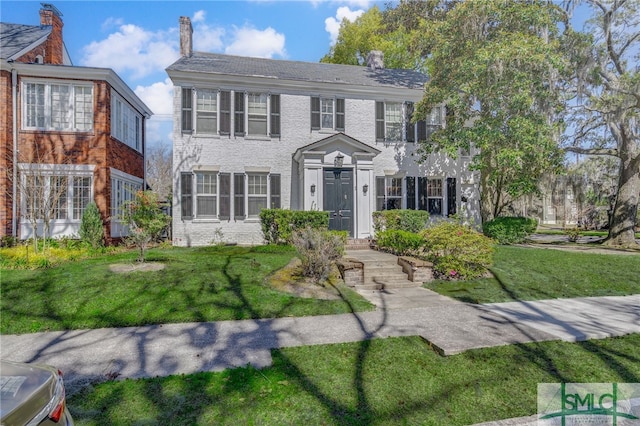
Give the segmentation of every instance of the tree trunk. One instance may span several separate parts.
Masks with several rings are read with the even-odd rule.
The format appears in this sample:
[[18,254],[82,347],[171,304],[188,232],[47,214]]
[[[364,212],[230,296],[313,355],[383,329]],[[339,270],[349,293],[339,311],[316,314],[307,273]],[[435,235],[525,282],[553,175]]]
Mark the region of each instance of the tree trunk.
[[638,247],[635,238],[634,232],[637,212],[640,195],[640,153],[636,152],[631,153],[625,150],[626,154],[621,156],[618,192],[615,202],[608,236],[603,245],[618,247]]
[[481,220],[483,224],[494,219],[495,218],[494,211],[494,203],[491,185],[490,186],[489,179],[489,173],[485,170],[483,170],[480,175],[481,176],[480,191],[480,208]]

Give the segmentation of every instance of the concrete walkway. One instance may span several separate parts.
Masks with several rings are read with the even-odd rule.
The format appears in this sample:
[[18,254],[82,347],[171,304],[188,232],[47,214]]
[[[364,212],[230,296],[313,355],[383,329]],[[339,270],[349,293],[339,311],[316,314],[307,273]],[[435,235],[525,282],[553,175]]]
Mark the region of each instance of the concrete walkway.
[[452,355],[469,349],[510,344],[561,339],[571,341],[608,337],[640,332],[640,296],[593,298],[481,305],[473,305],[455,301],[422,288],[410,288],[362,294],[378,306],[376,311],[350,314],[304,317],[159,325],[140,327],[66,331],[0,336],[0,355],[3,359],[53,364],[64,371],[67,382],[99,377],[118,378],[137,378],[220,370],[251,364],[258,368],[271,365],[271,349],[285,347],[361,341],[365,339],[415,335],[424,337],[441,355]]

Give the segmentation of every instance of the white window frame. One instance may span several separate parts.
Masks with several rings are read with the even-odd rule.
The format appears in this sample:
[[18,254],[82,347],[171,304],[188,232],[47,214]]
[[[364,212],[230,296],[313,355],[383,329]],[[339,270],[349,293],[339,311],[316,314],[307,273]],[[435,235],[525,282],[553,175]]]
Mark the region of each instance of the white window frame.
[[[434,199],[440,199],[440,215],[444,215],[445,206],[444,205],[444,183],[445,179],[437,177],[427,177],[427,209],[429,205],[429,200]],[[433,185],[437,183],[437,185]]]
[[[267,137],[269,136],[270,128],[270,122],[269,118],[270,114],[270,98],[267,93],[247,92],[245,95],[245,131],[248,136]],[[264,114],[262,113],[260,108],[260,113],[256,113],[257,109],[252,112],[251,105],[251,101],[252,97],[259,97],[260,99],[264,98]],[[264,121],[264,126],[265,132],[256,133],[251,131],[250,125],[252,121],[257,122],[256,117],[264,117],[259,119],[259,123]]]
[[[245,193],[246,195],[246,217],[249,219],[254,219],[259,218],[260,210],[253,214],[251,212],[251,200],[255,201],[264,200],[264,205],[263,209],[269,208],[270,186],[270,182],[269,173],[261,173],[247,172],[245,181],[246,189]],[[256,192],[256,188],[261,190],[264,184],[264,192]],[[260,182],[256,183],[255,179],[259,178]],[[250,181],[254,180],[253,183]]]
[[404,195],[406,191],[404,185],[404,178],[396,175],[397,176],[384,176],[384,195],[378,195],[378,189],[376,189],[376,209],[378,209],[378,199],[383,197],[382,210],[392,210],[388,208],[389,200],[398,200],[397,209],[402,209],[404,206]]
[[[66,178],[66,187],[64,200],[59,200],[54,210],[59,210],[61,205],[64,204],[63,210],[67,213],[62,217],[52,219],[52,225],[58,224],[75,223],[80,223],[86,205],[94,199],[93,188],[93,166],[75,165],[38,164],[30,164],[20,163],[18,166],[21,176],[21,182],[22,190],[28,189],[29,185],[26,180],[33,177],[40,178],[44,178],[43,193],[45,200],[49,198],[53,179],[60,177]],[[80,194],[76,193],[80,190],[75,185],[76,179],[89,179],[89,193],[87,197],[82,197],[82,200],[89,200],[80,207],[76,209],[76,201]],[[21,222],[28,221],[25,214],[30,210],[27,205],[27,197],[21,196]],[[53,216],[58,216],[58,212]],[[42,218],[37,219],[41,222]]]
[[[212,219],[218,218],[219,210],[219,173],[210,171],[194,171],[195,178],[194,180],[195,190],[194,192],[195,206],[193,218]],[[200,199],[213,198],[213,207],[214,211],[210,214],[200,212]],[[213,185],[213,192],[205,190],[208,188],[210,190]]]
[[135,200],[136,192],[142,189],[144,180],[112,168],[111,173],[111,237],[124,237],[129,235],[128,224],[122,221],[123,209],[127,202]]
[[[84,83],[61,80],[46,80],[26,79],[21,82],[22,122],[22,130],[31,130],[61,131],[70,132],[93,132],[94,98],[93,83]],[[54,88],[66,87],[67,93],[63,103],[56,101]],[[30,89],[31,85],[41,88],[40,93],[36,93],[34,99],[30,100],[32,93]],[[54,109],[58,109],[58,114],[54,113]],[[56,125],[56,121],[61,124]]]
[[142,146],[142,135],[143,119],[142,115],[129,105],[124,98],[119,95],[115,90],[112,90],[112,109],[111,114],[112,118],[111,125],[111,136],[139,152],[141,152]]
[[[384,102],[385,110],[384,114],[385,130],[385,141],[392,142],[403,141],[404,125],[404,106],[402,102]],[[397,125],[397,135],[395,133],[390,133]],[[394,110],[391,109],[392,106]]]
[[[195,111],[194,118],[195,122],[193,127],[196,134],[211,136],[212,135],[219,135],[219,113],[220,107],[219,90],[215,89],[199,88],[195,90]],[[200,115],[205,116],[212,113],[215,129],[212,131],[203,130],[199,124]],[[205,102],[204,96],[201,103],[200,96],[206,94],[213,95],[207,100],[210,102]],[[206,110],[205,106],[214,107]]]
[[[335,116],[336,112],[335,103],[335,99],[333,98],[320,97],[320,126],[321,130],[334,130],[335,128],[336,117]],[[330,125],[325,125],[325,117],[330,118]]]

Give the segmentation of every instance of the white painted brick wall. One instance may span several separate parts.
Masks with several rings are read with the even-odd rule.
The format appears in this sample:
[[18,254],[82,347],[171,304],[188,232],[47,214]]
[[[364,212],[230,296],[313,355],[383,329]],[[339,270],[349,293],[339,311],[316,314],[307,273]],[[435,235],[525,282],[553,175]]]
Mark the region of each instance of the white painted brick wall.
[[[248,138],[222,137],[217,138],[182,135],[180,129],[181,92],[177,87],[174,91],[174,144],[173,148],[174,180],[173,240],[176,246],[210,245],[216,237],[216,230],[222,231],[222,240],[229,243],[248,244],[262,244],[263,240],[259,220],[234,221],[184,221],[180,219],[179,180],[180,172],[192,170],[195,165],[218,166],[222,173],[243,173],[245,166],[271,167],[271,173],[281,174],[282,209],[301,205],[296,189],[301,185],[297,166],[292,159],[292,155],[299,148],[330,136],[331,132],[310,131],[310,95],[281,94],[281,139],[270,139],[256,140]],[[345,133],[351,137],[382,151],[374,160],[374,174],[380,176],[389,170],[400,171],[405,170],[407,176],[459,177],[457,162],[442,155],[434,155],[423,165],[417,164],[416,144],[409,143],[387,144],[375,143],[375,101],[367,99],[345,99]],[[374,188],[370,188],[371,196],[375,196]]]

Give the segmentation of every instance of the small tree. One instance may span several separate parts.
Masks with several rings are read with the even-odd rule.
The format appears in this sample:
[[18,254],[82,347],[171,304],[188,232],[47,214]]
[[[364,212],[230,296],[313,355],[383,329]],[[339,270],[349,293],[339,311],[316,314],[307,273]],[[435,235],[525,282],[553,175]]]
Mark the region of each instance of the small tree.
[[126,238],[128,242],[138,247],[139,251],[138,262],[145,262],[145,252],[148,247],[149,243],[158,238],[170,223],[170,217],[162,212],[158,204],[157,195],[149,191],[137,191],[135,199],[125,204],[124,209],[124,220],[129,226],[129,237]]
[[94,202],[90,202],[87,206],[82,216],[79,232],[82,241],[89,244],[93,249],[97,249],[103,246],[104,242],[104,237],[103,222],[97,206]]

